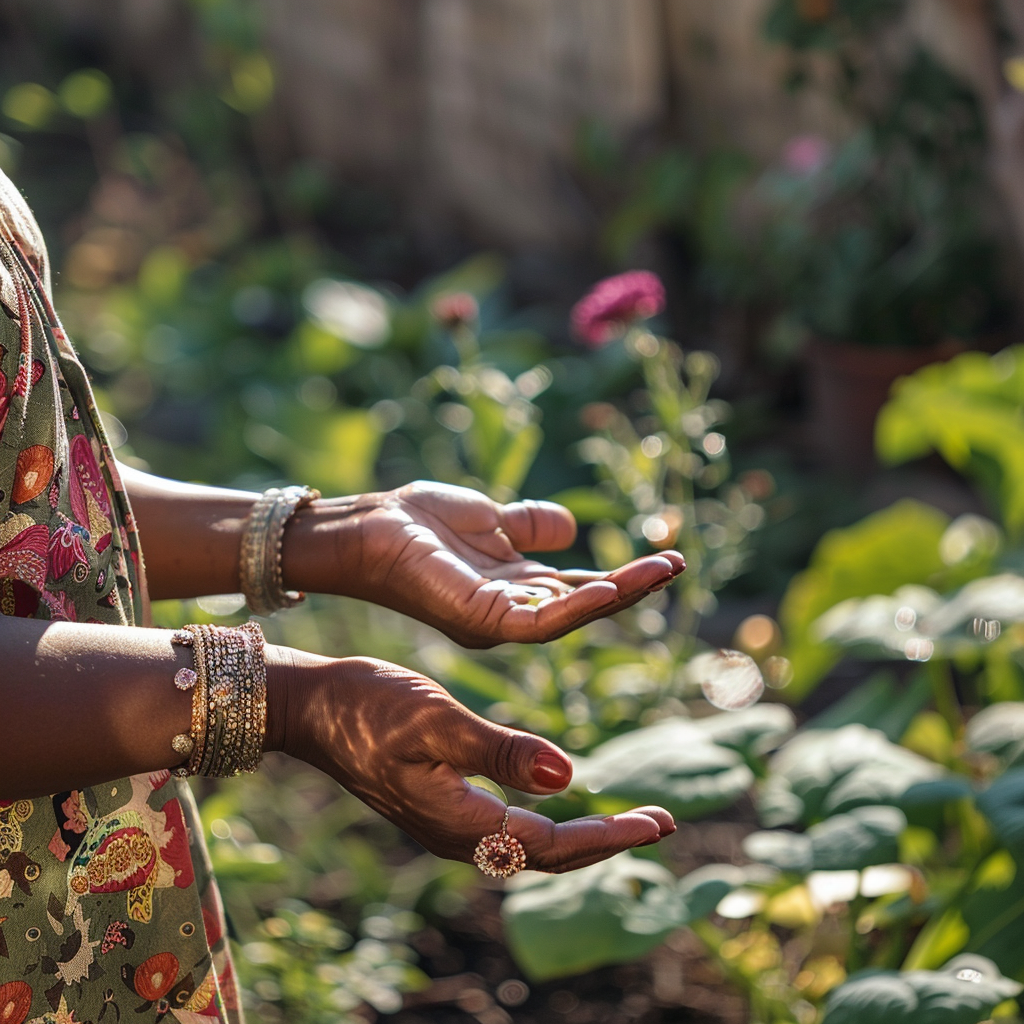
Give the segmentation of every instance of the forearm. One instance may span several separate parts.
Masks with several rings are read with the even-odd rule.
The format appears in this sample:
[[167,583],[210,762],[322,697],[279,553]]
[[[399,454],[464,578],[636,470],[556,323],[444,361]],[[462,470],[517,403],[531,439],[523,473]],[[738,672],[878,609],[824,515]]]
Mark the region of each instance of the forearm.
[[[173,678],[179,668],[191,666],[193,657],[190,649],[170,643],[170,631],[72,623],[54,623],[0,616],[0,696],[4,733],[0,748],[0,800],[30,798],[175,766],[183,760],[170,746],[174,735],[190,732],[192,693],[175,688]],[[291,652],[268,646],[268,750],[281,745],[287,683],[291,670]]]
[[151,596],[156,600],[239,592],[239,549],[246,518],[258,494],[168,480],[122,466],[121,472],[138,524],[147,570],[147,579]]
[[[174,481],[120,466],[138,524],[146,563],[149,592],[155,600],[240,592],[239,561],[241,540],[247,517],[259,495],[254,493]],[[287,526],[283,548],[284,585],[289,589],[318,592],[344,593],[345,566],[352,561],[358,542],[358,511],[364,497],[324,499],[298,511]],[[374,496],[364,496],[367,503],[374,504]]]

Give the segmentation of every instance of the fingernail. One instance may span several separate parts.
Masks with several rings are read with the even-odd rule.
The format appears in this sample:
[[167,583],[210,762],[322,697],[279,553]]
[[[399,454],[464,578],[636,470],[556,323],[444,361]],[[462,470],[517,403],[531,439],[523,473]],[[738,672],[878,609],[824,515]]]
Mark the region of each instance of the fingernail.
[[571,767],[563,758],[553,752],[544,750],[538,753],[535,759],[532,771],[532,777],[537,784],[548,788],[561,788],[565,786],[571,777]]

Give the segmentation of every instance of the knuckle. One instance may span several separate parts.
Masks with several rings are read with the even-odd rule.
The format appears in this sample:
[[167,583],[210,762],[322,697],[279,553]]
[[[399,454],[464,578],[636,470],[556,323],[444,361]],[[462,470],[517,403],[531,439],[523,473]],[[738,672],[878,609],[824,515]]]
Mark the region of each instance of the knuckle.
[[505,733],[500,738],[494,748],[493,759],[494,767],[500,776],[507,779],[517,777],[519,767],[517,753],[517,745],[515,736]]

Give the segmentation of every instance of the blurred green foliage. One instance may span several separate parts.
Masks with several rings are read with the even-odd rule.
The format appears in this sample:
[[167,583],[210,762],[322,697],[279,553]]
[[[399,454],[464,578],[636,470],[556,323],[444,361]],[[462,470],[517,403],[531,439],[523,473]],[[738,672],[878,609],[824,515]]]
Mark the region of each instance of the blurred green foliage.
[[[755,806],[764,828],[746,840],[744,866],[712,865],[678,877],[651,856],[627,855],[562,878],[519,880],[504,906],[510,944],[524,973],[541,980],[641,956],[683,925],[693,929],[722,973],[749,999],[753,1020],[786,1024],[861,1019],[897,988],[910,1001],[943,1003],[949,1021],[979,1021],[1020,989],[1002,974],[1022,977],[1020,727],[1024,679],[1020,562],[1019,353],[964,357],[903,382],[878,424],[879,451],[894,463],[935,450],[999,498],[1005,527],[904,502],[825,538],[785,596],[778,625],[760,616],[741,625],[734,652],[705,651],[696,634],[725,587],[751,567],[757,537],[788,517],[810,535],[765,470],[734,471],[734,410],[713,392],[719,361],[698,345],[677,345],[653,322],[596,351],[570,346],[546,311],[517,308],[501,258],[483,254],[409,288],[395,284],[406,250],[376,200],[336,182],[315,163],[267,161],[258,118],[277,88],[256,5],[243,0],[193,0],[197,74],[154,96],[99,59],[79,60],[58,45],[29,71],[19,52],[0,69],[0,164],[32,189],[48,227],[76,218],[58,242],[60,306],[92,375],[119,458],[167,475],[255,489],[297,479],[335,493],[393,487],[423,475],[480,489],[497,499],[553,496],[572,508],[584,529],[570,558],[608,569],[637,555],[678,545],[690,564],[682,580],[630,612],[545,645],[471,654],[386,610],[319,598],[267,623],[268,639],[338,656],[363,653],[407,663],[437,677],[475,712],[546,735],[572,751],[578,771],[571,790],[538,806],[556,820],[659,801],[685,820]],[[798,138],[774,167],[760,168],[744,155],[668,149],[631,164],[597,128],[580,137],[584,169],[619,197],[603,231],[609,262],[622,265],[653,234],[674,238],[693,271],[682,286],[698,323],[705,303],[767,309],[767,342],[784,347],[808,331],[869,344],[929,344],[952,334],[968,342],[1001,325],[1006,299],[978,194],[983,141],[976,101],[947,71],[919,52],[894,71],[880,105],[866,105],[859,51],[904,6],[897,0],[777,0],[765,32],[789,50],[791,87],[802,87],[808,50],[826,50],[839,62],[839,101],[859,110],[864,129],[841,145]],[[260,776],[197,788],[210,852],[238,938],[238,965],[251,1018],[271,1024],[362,1020],[430,984],[414,950],[415,936],[464,912],[477,873],[430,858],[319,774],[271,758]],[[797,700],[848,650],[911,667],[901,690],[890,674],[877,674],[802,730],[781,704],[747,707],[768,685]],[[157,605],[158,625],[238,618],[241,602],[221,599]],[[440,307],[455,297],[469,314],[453,320]],[[708,715],[706,697],[728,713]]]

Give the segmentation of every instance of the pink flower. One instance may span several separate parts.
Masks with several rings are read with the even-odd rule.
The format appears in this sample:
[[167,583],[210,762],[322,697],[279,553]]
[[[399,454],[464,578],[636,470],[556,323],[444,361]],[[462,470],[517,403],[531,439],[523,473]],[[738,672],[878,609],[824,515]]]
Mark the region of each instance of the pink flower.
[[449,330],[454,330],[461,326],[468,325],[475,323],[479,316],[479,306],[474,296],[466,292],[457,292],[453,293],[444,293],[437,297],[432,304],[431,311],[436,320],[444,327]]
[[601,347],[622,334],[633,323],[653,317],[665,308],[665,289],[658,276],[648,271],[631,271],[599,281],[588,294],[573,307],[571,318],[574,334],[585,344],[591,347]]
[[829,162],[832,150],[828,141],[819,135],[807,134],[793,137],[785,145],[782,155],[782,163],[786,170],[798,176],[810,176],[822,170]]

